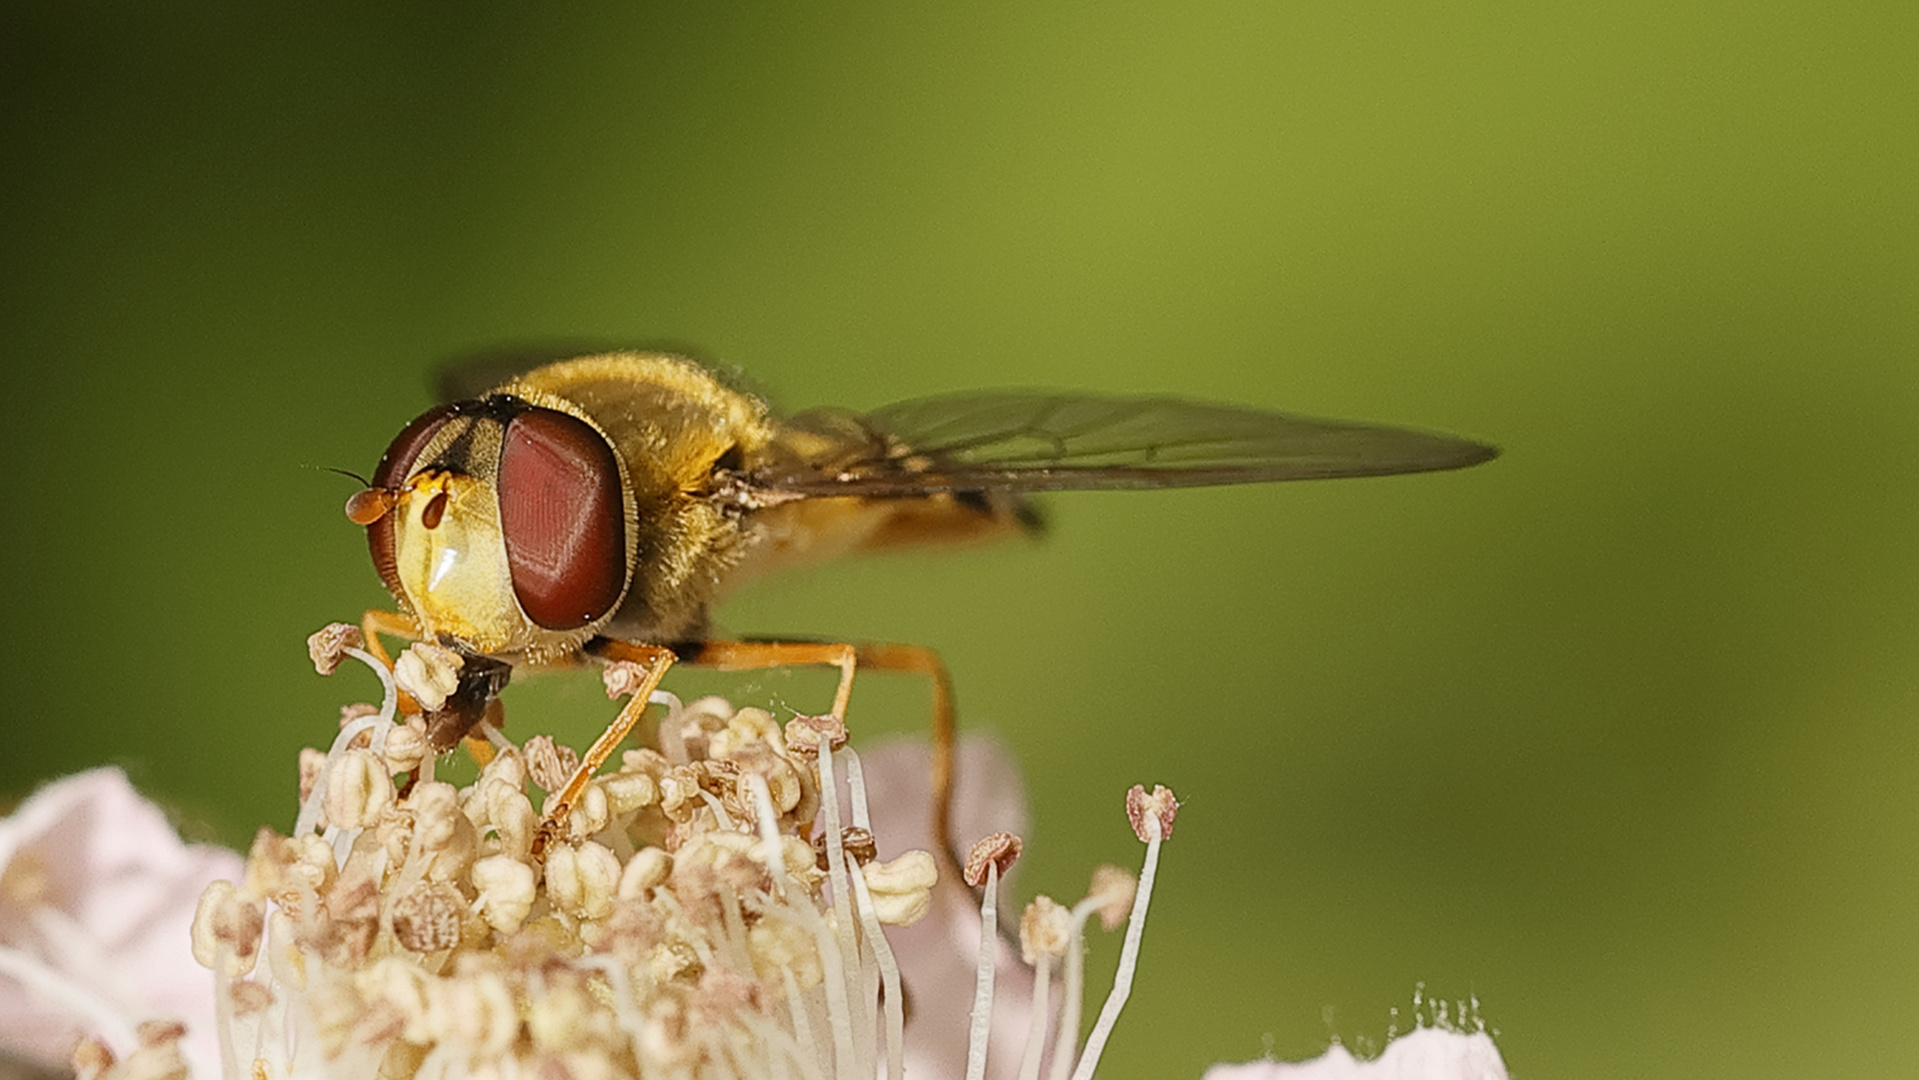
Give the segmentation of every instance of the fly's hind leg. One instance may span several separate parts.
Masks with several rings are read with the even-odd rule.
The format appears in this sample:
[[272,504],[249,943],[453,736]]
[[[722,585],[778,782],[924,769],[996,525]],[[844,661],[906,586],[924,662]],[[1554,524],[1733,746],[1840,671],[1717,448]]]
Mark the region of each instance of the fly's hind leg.
[[858,661],[869,668],[925,674],[932,682],[932,753],[929,776],[932,805],[931,839],[936,857],[941,863],[941,877],[956,883],[963,882],[962,865],[952,824],[956,747],[956,710],[950,674],[936,651],[926,646],[887,644],[858,646]]

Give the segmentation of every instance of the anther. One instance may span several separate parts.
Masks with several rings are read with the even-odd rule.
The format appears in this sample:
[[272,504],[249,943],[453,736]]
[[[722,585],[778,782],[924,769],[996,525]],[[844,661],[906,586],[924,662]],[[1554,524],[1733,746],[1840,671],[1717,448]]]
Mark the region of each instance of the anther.
[[1129,791],[1126,798],[1127,813],[1136,836],[1143,842],[1149,843],[1170,838],[1179,805],[1171,789],[1157,785],[1149,796],[1142,785],[1134,785]]
[[1023,845],[1020,838],[1010,833],[1000,832],[989,835],[977,842],[969,852],[963,874],[965,880],[970,886],[981,887],[987,883],[989,868],[995,869],[1001,878],[1020,855]]
[[318,674],[330,676],[347,656],[347,650],[361,648],[364,644],[363,633],[359,628],[347,623],[331,623],[309,636],[307,640],[309,655]]

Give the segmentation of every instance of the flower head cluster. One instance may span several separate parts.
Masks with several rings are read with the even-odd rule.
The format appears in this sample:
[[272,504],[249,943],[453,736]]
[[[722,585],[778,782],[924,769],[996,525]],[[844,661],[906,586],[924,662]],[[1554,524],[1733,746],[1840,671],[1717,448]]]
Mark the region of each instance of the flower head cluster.
[[[431,649],[409,650],[392,672],[359,649],[353,634],[331,627],[313,643],[323,671],[344,654],[368,660],[387,685],[385,705],[347,709],[332,749],[302,756],[302,812],[291,836],[261,830],[239,881],[216,881],[203,893],[193,922],[193,955],[216,976],[219,1038],[228,1076],[286,1076],[815,1077],[903,1075],[906,991],[883,927],[912,925],[933,909],[936,885],[972,904],[957,882],[939,883],[935,859],[923,849],[877,859],[860,764],[835,717],[799,717],[782,727],[763,711],[709,699],[683,704],[669,697],[656,749],[629,749],[564,808],[553,799],[579,768],[579,755],[542,735],[517,746],[489,729],[495,752],[466,787],[436,780],[419,718],[396,717],[398,694],[434,677]],[[1079,929],[1090,913],[1124,910],[1136,895],[1130,874],[1105,870],[1094,900],[1048,921],[1046,932],[1024,934],[1043,971],[1063,956],[1076,983]],[[152,1030],[135,1053],[118,1059],[99,1043],[84,1045],[75,1063],[92,1080],[184,1078],[175,1029]],[[969,1073],[983,1076],[993,973],[1005,958],[988,887],[979,973],[986,987]],[[1075,1061],[1076,1019],[1050,1050],[1043,1046],[1050,1011],[1039,992],[1025,1073],[1048,1055],[1061,1079]],[[993,880],[1017,852],[1017,839],[998,835]],[[625,690],[629,672],[608,670],[609,693]]]
[[[351,655],[371,664],[387,690],[382,706],[348,706],[331,749],[302,753],[300,815],[290,835],[261,831],[240,871],[204,849],[184,849],[116,770],[99,770],[53,784],[0,824],[0,1050],[42,1059],[76,1027],[93,1029],[70,1059],[80,1080],[487,1077],[586,1080],[615,1077],[975,1080],[1090,1080],[1129,991],[1160,853],[1180,807],[1169,790],[1133,788],[1125,812],[1147,855],[1139,874],[1101,866],[1085,899],[1069,905],[1039,896],[1017,920],[999,918],[998,889],[1021,851],[1022,797],[1009,765],[984,743],[961,746],[959,826],[977,837],[962,871],[941,879],[935,857],[900,842],[925,833],[924,754],[895,747],[861,763],[836,717],[798,718],[782,727],[762,710],[654,695],[669,708],[650,749],[628,750],[604,773],[589,776],[573,750],[540,736],[516,745],[485,723],[480,775],[464,787],[435,780],[433,742],[412,708],[430,706],[458,658],[427,644],[409,648],[391,668],[360,649],[356,630],[335,625],[309,642],[323,674]],[[1395,1040],[1375,1062],[1357,1062],[1339,1046],[1309,1065],[1255,1063],[1230,1076],[1420,1076],[1498,1080],[1506,1074],[1486,1033],[1444,1030],[1443,1022]],[[1105,930],[1126,929],[1114,987],[1080,1043],[1085,930],[1096,917]],[[608,668],[609,695],[631,695],[634,672]],[[216,874],[187,921],[178,900]],[[191,959],[161,948],[191,938]],[[27,1017],[46,1038],[20,1039]]]

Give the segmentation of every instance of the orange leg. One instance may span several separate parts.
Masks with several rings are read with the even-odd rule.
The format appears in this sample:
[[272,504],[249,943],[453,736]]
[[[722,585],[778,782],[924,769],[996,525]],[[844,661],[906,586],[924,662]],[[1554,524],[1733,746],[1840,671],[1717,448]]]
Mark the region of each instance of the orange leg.
[[840,643],[714,641],[702,643],[688,662],[725,671],[738,671],[802,665],[834,666],[840,668],[840,679],[831,710],[832,715],[844,719],[860,655],[856,646]]
[[[363,615],[361,625],[366,649],[391,671],[394,663],[380,639],[382,634],[417,642],[422,636],[417,623],[410,617],[397,612],[369,609]],[[496,753],[492,744],[483,738],[469,735],[462,742],[470,755],[482,769],[493,760]],[[396,712],[401,715],[419,714],[423,711],[417,702],[402,689],[396,704]],[[503,718],[496,700],[489,709],[486,719],[498,726]]]
[[409,617],[397,612],[390,612],[378,609],[369,609],[363,615],[361,626],[367,650],[391,670],[392,660],[378,637],[383,634],[412,641],[418,641],[421,635],[417,623]]
[[650,703],[651,695],[677,657],[671,649],[647,644],[607,641],[597,651],[608,659],[629,661],[643,665],[645,672],[641,684],[628,698],[618,715],[587,751],[565,785],[553,800],[535,837],[532,854],[538,860],[554,838],[560,835],[573,806],[593,777],[637,724]]
[[933,798],[932,837],[937,850],[950,855],[951,808],[956,732],[951,679],[937,652],[921,645],[717,641],[705,643],[689,662],[729,671],[804,664],[826,665],[840,667],[841,677],[834,701],[832,714],[844,720],[856,670],[863,665],[871,669],[925,674],[933,681],[933,754],[930,779]]
[[956,745],[956,712],[950,674],[936,651],[922,645],[872,644],[858,646],[858,662],[874,669],[925,674],[932,680],[932,755],[929,779],[932,799],[931,839],[935,856],[941,862],[942,878],[957,883],[963,882],[958,843],[952,835],[952,814]]
[[[857,667],[926,674],[933,681],[932,830],[933,848],[950,880],[961,881],[951,833],[951,824],[956,726],[950,675],[934,650],[920,646],[879,644],[714,641],[703,643],[685,662],[725,670],[746,670],[798,665],[834,666],[841,670],[831,714],[844,719]],[[606,641],[595,650],[604,657],[637,661],[648,668],[642,690],[629,698],[620,715],[591,748],[546,817],[542,834],[556,834],[577,796],[641,717],[650,695],[674,660],[672,651],[656,646]]]

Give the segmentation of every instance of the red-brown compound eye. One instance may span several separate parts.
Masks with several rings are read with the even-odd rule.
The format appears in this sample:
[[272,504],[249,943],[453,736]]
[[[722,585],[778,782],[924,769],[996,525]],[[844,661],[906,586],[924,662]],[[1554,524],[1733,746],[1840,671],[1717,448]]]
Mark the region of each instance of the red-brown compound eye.
[[534,408],[513,417],[506,429],[498,471],[500,516],[510,574],[521,608],[534,623],[551,630],[573,630],[609,614],[623,595],[627,571],[624,503],[618,463],[606,438],[585,422],[557,410]]
[[[413,420],[396,436],[384,454],[372,477],[371,489],[393,492],[407,479],[419,454],[456,410],[453,405],[441,405]],[[369,547],[372,559],[385,585],[396,599],[404,595],[397,571],[395,514],[383,513],[367,524]],[[386,505],[391,506],[390,496]]]

